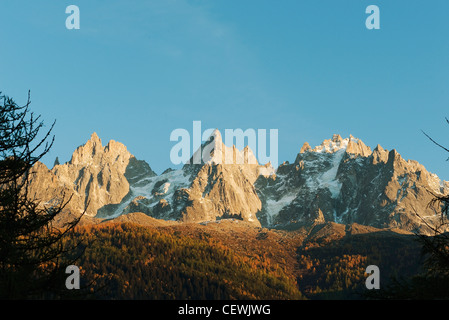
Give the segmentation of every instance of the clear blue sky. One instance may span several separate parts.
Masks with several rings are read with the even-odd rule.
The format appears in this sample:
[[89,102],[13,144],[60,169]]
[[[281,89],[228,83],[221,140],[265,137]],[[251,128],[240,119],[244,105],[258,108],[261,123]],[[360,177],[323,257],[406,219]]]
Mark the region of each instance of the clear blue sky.
[[[68,161],[74,149],[85,142],[95,130],[105,144],[111,139],[124,143],[137,158],[146,160],[158,174],[170,166],[170,150],[174,144],[169,138],[172,130],[183,127],[191,132],[194,119],[202,121],[203,128],[279,129],[279,161],[293,161],[305,141],[315,145],[337,133],[347,138],[351,133],[373,148],[378,144],[387,149],[397,149],[404,158],[417,160],[444,179],[449,180],[448,155],[429,141],[420,131],[425,130],[442,144],[449,145],[449,127],[443,118],[449,117],[449,1],[347,0],[176,0],[46,1],[0,0],[0,90],[21,104],[26,101],[27,91],[31,89],[32,109],[49,124],[56,119],[54,148],[44,160],[50,167],[57,155],[62,162]],[[72,4],[79,6],[81,18],[81,30],[67,30],[65,8]],[[369,30],[365,27],[366,7],[372,3],[380,8],[380,30]]]

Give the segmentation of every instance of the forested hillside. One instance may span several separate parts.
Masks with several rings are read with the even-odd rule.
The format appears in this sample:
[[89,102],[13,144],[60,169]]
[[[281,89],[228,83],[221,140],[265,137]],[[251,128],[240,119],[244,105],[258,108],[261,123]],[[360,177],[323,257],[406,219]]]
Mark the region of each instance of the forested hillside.
[[127,223],[123,224],[114,223],[79,228],[71,241],[84,237],[85,252],[79,262],[83,284],[88,286],[93,293],[92,297],[98,299],[301,299],[302,297],[296,285],[295,279],[288,276],[284,270],[264,256],[249,258],[239,254],[227,246],[214,239],[205,237],[197,238],[186,236],[178,232],[170,232],[171,229],[156,229]]
[[79,227],[66,244],[73,244],[81,239],[84,252],[77,263],[81,270],[82,283],[91,294],[88,299],[161,299],[165,300],[194,299],[210,300],[227,299],[364,299],[366,274],[365,270],[368,265],[377,265],[381,271],[381,284],[384,288],[392,277],[399,279],[418,273],[420,263],[420,247],[413,236],[387,231],[366,232],[359,234],[346,233],[343,225],[332,224],[322,228],[320,236],[312,236],[299,232],[282,232],[252,227],[236,222],[225,222],[206,225],[191,224],[144,226],[128,222],[104,223]]
[[380,287],[384,290],[393,280],[403,280],[418,273],[422,264],[421,247],[415,236],[395,233],[390,231],[378,231],[369,233],[348,235],[339,239],[330,240],[325,238],[305,242],[298,249],[298,259],[299,273],[298,277],[299,290],[310,299],[364,299],[368,291],[365,285],[365,281],[368,275],[364,273],[368,265],[378,265],[380,272]]

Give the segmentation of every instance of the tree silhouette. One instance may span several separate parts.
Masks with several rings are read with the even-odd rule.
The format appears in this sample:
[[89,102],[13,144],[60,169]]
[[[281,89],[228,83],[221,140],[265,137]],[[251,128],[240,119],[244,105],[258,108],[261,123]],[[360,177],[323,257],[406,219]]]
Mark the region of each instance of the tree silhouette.
[[[408,279],[392,279],[392,283],[386,288],[384,288],[377,293],[371,293],[366,295],[369,297],[388,299],[449,299],[449,233],[447,232],[449,225],[449,195],[433,194],[434,198],[428,205],[440,211],[439,219],[437,225],[431,225],[422,217],[416,212],[417,216],[424,222],[431,231],[432,235],[417,234],[417,239],[422,246],[422,254],[423,262],[422,269],[420,273]],[[449,149],[436,141],[423,131],[424,135],[435,144],[449,153]],[[447,117],[445,121],[449,124]]]
[[[419,294],[427,298],[445,299],[449,298],[449,233],[447,232],[449,225],[448,215],[449,211],[449,194],[443,195],[434,195],[434,198],[429,205],[440,209],[441,211],[438,224],[433,226],[426,223],[425,219],[422,219],[432,231],[432,236],[419,235],[419,241],[423,246],[422,251],[425,258],[424,263],[424,268],[425,272],[421,279],[415,279],[413,285],[416,290],[423,291]],[[449,149],[432,139],[428,134],[423,132],[432,142],[445,151],[449,153]],[[446,118],[446,123],[449,124],[449,120]]]
[[57,227],[53,223],[56,216],[60,214],[71,199],[62,194],[60,199],[55,199],[49,204],[42,203],[29,194],[30,179],[33,174],[33,165],[49,152],[54,140],[51,136],[55,121],[47,131],[43,131],[44,125],[40,118],[30,111],[30,92],[25,106],[20,106],[11,98],[0,93],[0,299],[38,299],[63,297],[65,286],[65,269],[76,257],[74,248],[66,248],[61,241],[78,223],[82,215]]

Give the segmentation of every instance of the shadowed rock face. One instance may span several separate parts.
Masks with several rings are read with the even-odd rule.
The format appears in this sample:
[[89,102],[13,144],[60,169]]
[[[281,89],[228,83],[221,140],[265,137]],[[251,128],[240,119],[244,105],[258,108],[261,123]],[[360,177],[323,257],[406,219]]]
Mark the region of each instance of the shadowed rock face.
[[105,147],[95,132],[84,145],[77,148],[69,162],[55,165],[51,170],[41,163],[35,164],[31,187],[32,194],[49,205],[64,194],[73,197],[66,208],[73,213],[79,213],[85,210],[87,215],[102,218],[114,218],[127,213],[140,212],[158,219],[200,222],[228,218],[241,219],[259,226],[279,228],[294,228],[304,225],[332,222],[348,224],[357,223],[378,228],[391,227],[407,230],[419,230],[424,233],[430,232],[415,212],[424,217],[429,224],[436,223],[438,208],[428,208],[434,194],[445,194],[449,192],[449,184],[430,173],[417,162],[404,160],[395,150],[389,151],[377,146],[373,151],[360,140],[351,136],[345,139],[337,135],[313,148],[306,142],[292,164],[284,163],[275,171],[270,164],[260,165],[250,149],[239,150],[224,145],[219,132],[215,131],[181,170],[167,170],[160,175],[156,175],[145,161],[137,160],[120,142],[110,141]]
[[305,143],[293,164],[284,164],[279,167],[275,178],[261,177],[256,183],[262,202],[262,209],[258,216],[263,223],[275,227],[291,227],[295,225],[320,223],[330,221],[346,224],[357,223],[379,228],[392,227],[411,231],[416,230],[425,233],[430,232],[425,224],[415,213],[419,213],[429,224],[437,223],[439,208],[428,207],[435,194],[448,194],[449,184],[439,179],[436,175],[430,173],[421,165],[415,161],[406,161],[394,150],[388,151],[379,146],[372,151],[360,140],[353,137],[344,140],[336,134],[331,140],[326,140],[319,146],[313,149]]

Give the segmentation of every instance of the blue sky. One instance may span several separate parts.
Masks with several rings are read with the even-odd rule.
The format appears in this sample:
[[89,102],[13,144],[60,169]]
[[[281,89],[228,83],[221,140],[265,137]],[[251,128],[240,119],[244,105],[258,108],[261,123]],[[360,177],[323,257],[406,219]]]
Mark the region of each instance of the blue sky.
[[[31,89],[32,109],[49,124],[56,118],[55,145],[43,161],[51,167],[56,156],[63,162],[68,161],[75,148],[85,142],[95,130],[105,144],[111,139],[124,143],[137,158],[146,160],[158,174],[170,166],[170,149],[176,144],[169,139],[171,131],[180,127],[191,131],[193,121],[202,121],[203,130],[210,128],[279,129],[279,161],[293,161],[305,141],[316,146],[336,132],[347,138],[351,133],[373,148],[378,144],[389,150],[395,148],[404,158],[417,160],[444,179],[449,180],[448,155],[429,141],[422,133],[421,128],[443,144],[449,145],[449,127],[443,118],[449,117],[449,25],[447,18],[449,1],[347,0],[194,0],[36,1],[0,0],[0,90],[22,105]],[[72,4],[79,6],[81,22],[79,31],[65,29],[66,7]],[[376,4],[380,10],[380,31],[365,28],[366,6]]]

